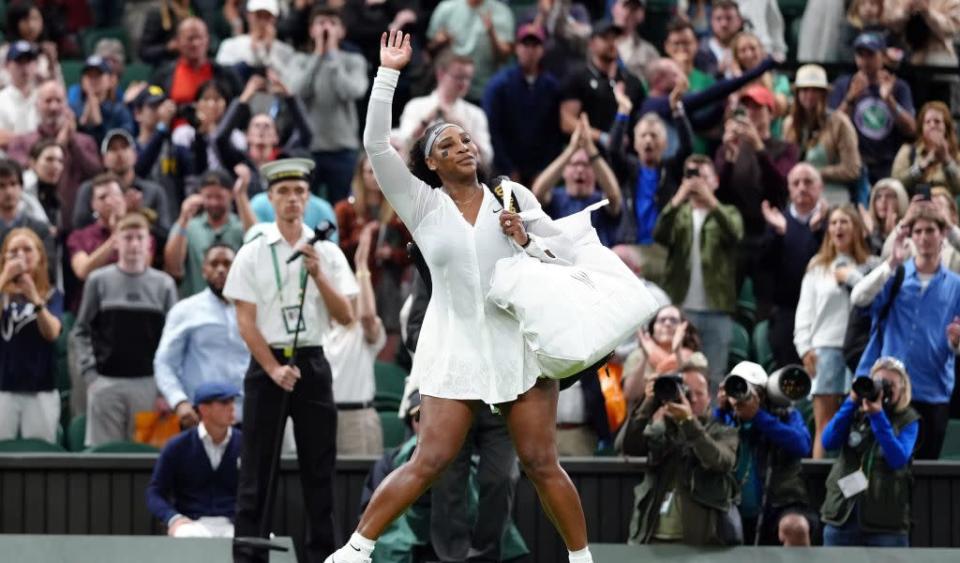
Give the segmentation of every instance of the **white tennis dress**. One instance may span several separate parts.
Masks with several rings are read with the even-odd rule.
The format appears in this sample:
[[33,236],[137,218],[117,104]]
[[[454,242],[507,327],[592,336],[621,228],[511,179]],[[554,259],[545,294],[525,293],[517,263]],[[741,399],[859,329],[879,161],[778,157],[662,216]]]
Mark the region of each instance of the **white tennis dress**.
[[[442,189],[434,189],[411,174],[404,160],[389,143],[392,99],[399,75],[398,71],[380,67],[372,88],[364,136],[364,145],[377,180],[385,196],[412,234],[430,269],[433,289],[420,334],[410,377],[419,381],[420,394],[448,399],[477,400],[492,404],[512,401],[533,386],[540,374],[535,357],[523,339],[518,321],[485,300],[496,261],[524,251],[502,232],[499,220],[500,203],[486,187],[475,225],[471,226],[448,195]],[[549,228],[550,221],[531,192],[523,187],[514,191],[521,211],[533,211],[534,218],[524,223],[529,234]],[[535,255],[539,250],[535,236],[526,251]]]

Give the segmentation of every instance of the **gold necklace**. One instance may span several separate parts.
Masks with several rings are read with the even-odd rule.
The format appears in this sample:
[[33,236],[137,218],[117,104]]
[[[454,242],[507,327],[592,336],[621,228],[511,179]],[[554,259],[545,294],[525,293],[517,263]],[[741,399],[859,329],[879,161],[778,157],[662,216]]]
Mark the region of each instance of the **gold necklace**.
[[453,198],[449,191],[447,192],[452,201],[459,206],[461,206],[472,202],[476,198],[477,194],[481,192],[481,189],[477,188],[479,189],[475,189],[475,193],[466,199],[462,201],[458,201],[457,199]]

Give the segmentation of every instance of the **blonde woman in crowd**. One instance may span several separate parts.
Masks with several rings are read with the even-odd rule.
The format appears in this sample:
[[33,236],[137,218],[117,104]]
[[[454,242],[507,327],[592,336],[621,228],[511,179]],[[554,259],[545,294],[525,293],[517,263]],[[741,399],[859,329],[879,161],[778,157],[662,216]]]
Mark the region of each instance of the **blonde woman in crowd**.
[[880,261],[871,255],[866,243],[865,232],[858,212],[851,204],[833,209],[829,215],[827,232],[819,251],[811,260],[803,279],[795,317],[794,344],[805,368],[813,379],[813,404],[816,432],[812,456],[818,459],[823,457],[824,451],[820,438],[824,428],[837,411],[841,398],[849,391],[850,375],[843,356],[843,343],[851,307],[850,292],[857,282]]
[[871,191],[868,207],[858,204],[860,215],[865,227],[869,247],[872,254],[880,255],[884,247],[885,241],[894,233],[899,222],[905,215],[909,204],[909,200],[906,190],[901,182],[892,178],[886,178],[877,182]]

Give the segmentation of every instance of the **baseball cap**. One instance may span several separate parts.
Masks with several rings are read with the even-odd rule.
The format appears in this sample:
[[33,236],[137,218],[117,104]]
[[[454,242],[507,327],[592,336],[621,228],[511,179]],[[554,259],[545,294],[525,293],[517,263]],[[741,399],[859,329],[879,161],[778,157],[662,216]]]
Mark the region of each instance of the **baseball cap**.
[[613,21],[609,19],[604,19],[593,23],[591,37],[606,35],[614,32],[617,35],[622,35],[624,32],[624,28]]
[[859,49],[864,49],[873,52],[878,52],[883,51],[886,47],[886,42],[883,36],[877,33],[868,32],[859,35],[855,40],[853,46],[855,51]]
[[103,73],[111,73],[112,71],[110,66],[103,57],[96,55],[90,55],[85,61],[81,72],[85,72],[89,70],[98,70]]
[[742,361],[735,365],[728,375],[736,375],[741,377],[749,383],[756,386],[762,387],[767,384],[768,376],[763,367],[756,363],[748,361]]
[[246,12],[250,13],[258,11],[266,11],[270,13],[275,17],[279,15],[279,9],[277,0],[248,0],[246,6]]
[[132,103],[133,106],[139,108],[145,105],[156,106],[167,100],[167,96],[162,87],[155,85],[150,85],[142,89],[134,99]]
[[231,384],[224,382],[206,382],[199,385],[195,392],[194,404],[197,405],[214,401],[235,398],[241,394],[238,388]]
[[112,140],[119,137],[125,139],[130,147],[136,147],[133,136],[126,130],[117,128],[118,129],[113,129],[107,132],[101,144],[101,154],[106,153]]
[[759,85],[753,85],[746,88],[742,93],[742,97],[750,100],[757,104],[765,106],[772,110],[776,109],[774,95],[766,87]]
[[794,84],[795,88],[810,88],[829,89],[829,85],[826,72],[821,66],[813,64],[808,64],[798,68],[796,72]]
[[517,43],[529,38],[533,38],[542,43],[546,41],[546,35],[543,29],[539,26],[532,23],[528,23],[520,26],[517,31],[516,38]]
[[38,57],[39,53],[32,43],[24,40],[20,40],[15,42],[9,46],[6,58],[7,61],[14,61],[27,58],[34,59]]

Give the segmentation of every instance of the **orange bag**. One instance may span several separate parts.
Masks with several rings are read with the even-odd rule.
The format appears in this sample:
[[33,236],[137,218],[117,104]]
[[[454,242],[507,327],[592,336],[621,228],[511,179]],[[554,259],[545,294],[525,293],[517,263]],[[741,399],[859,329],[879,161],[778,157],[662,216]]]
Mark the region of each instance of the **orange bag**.
[[621,384],[623,368],[622,364],[608,362],[598,369],[598,376],[602,393],[604,397],[608,422],[611,432],[616,433],[625,420],[627,413],[627,404]]
[[178,416],[171,412],[161,414],[154,411],[142,411],[135,414],[135,423],[134,442],[147,444],[161,449],[169,439],[181,432]]

